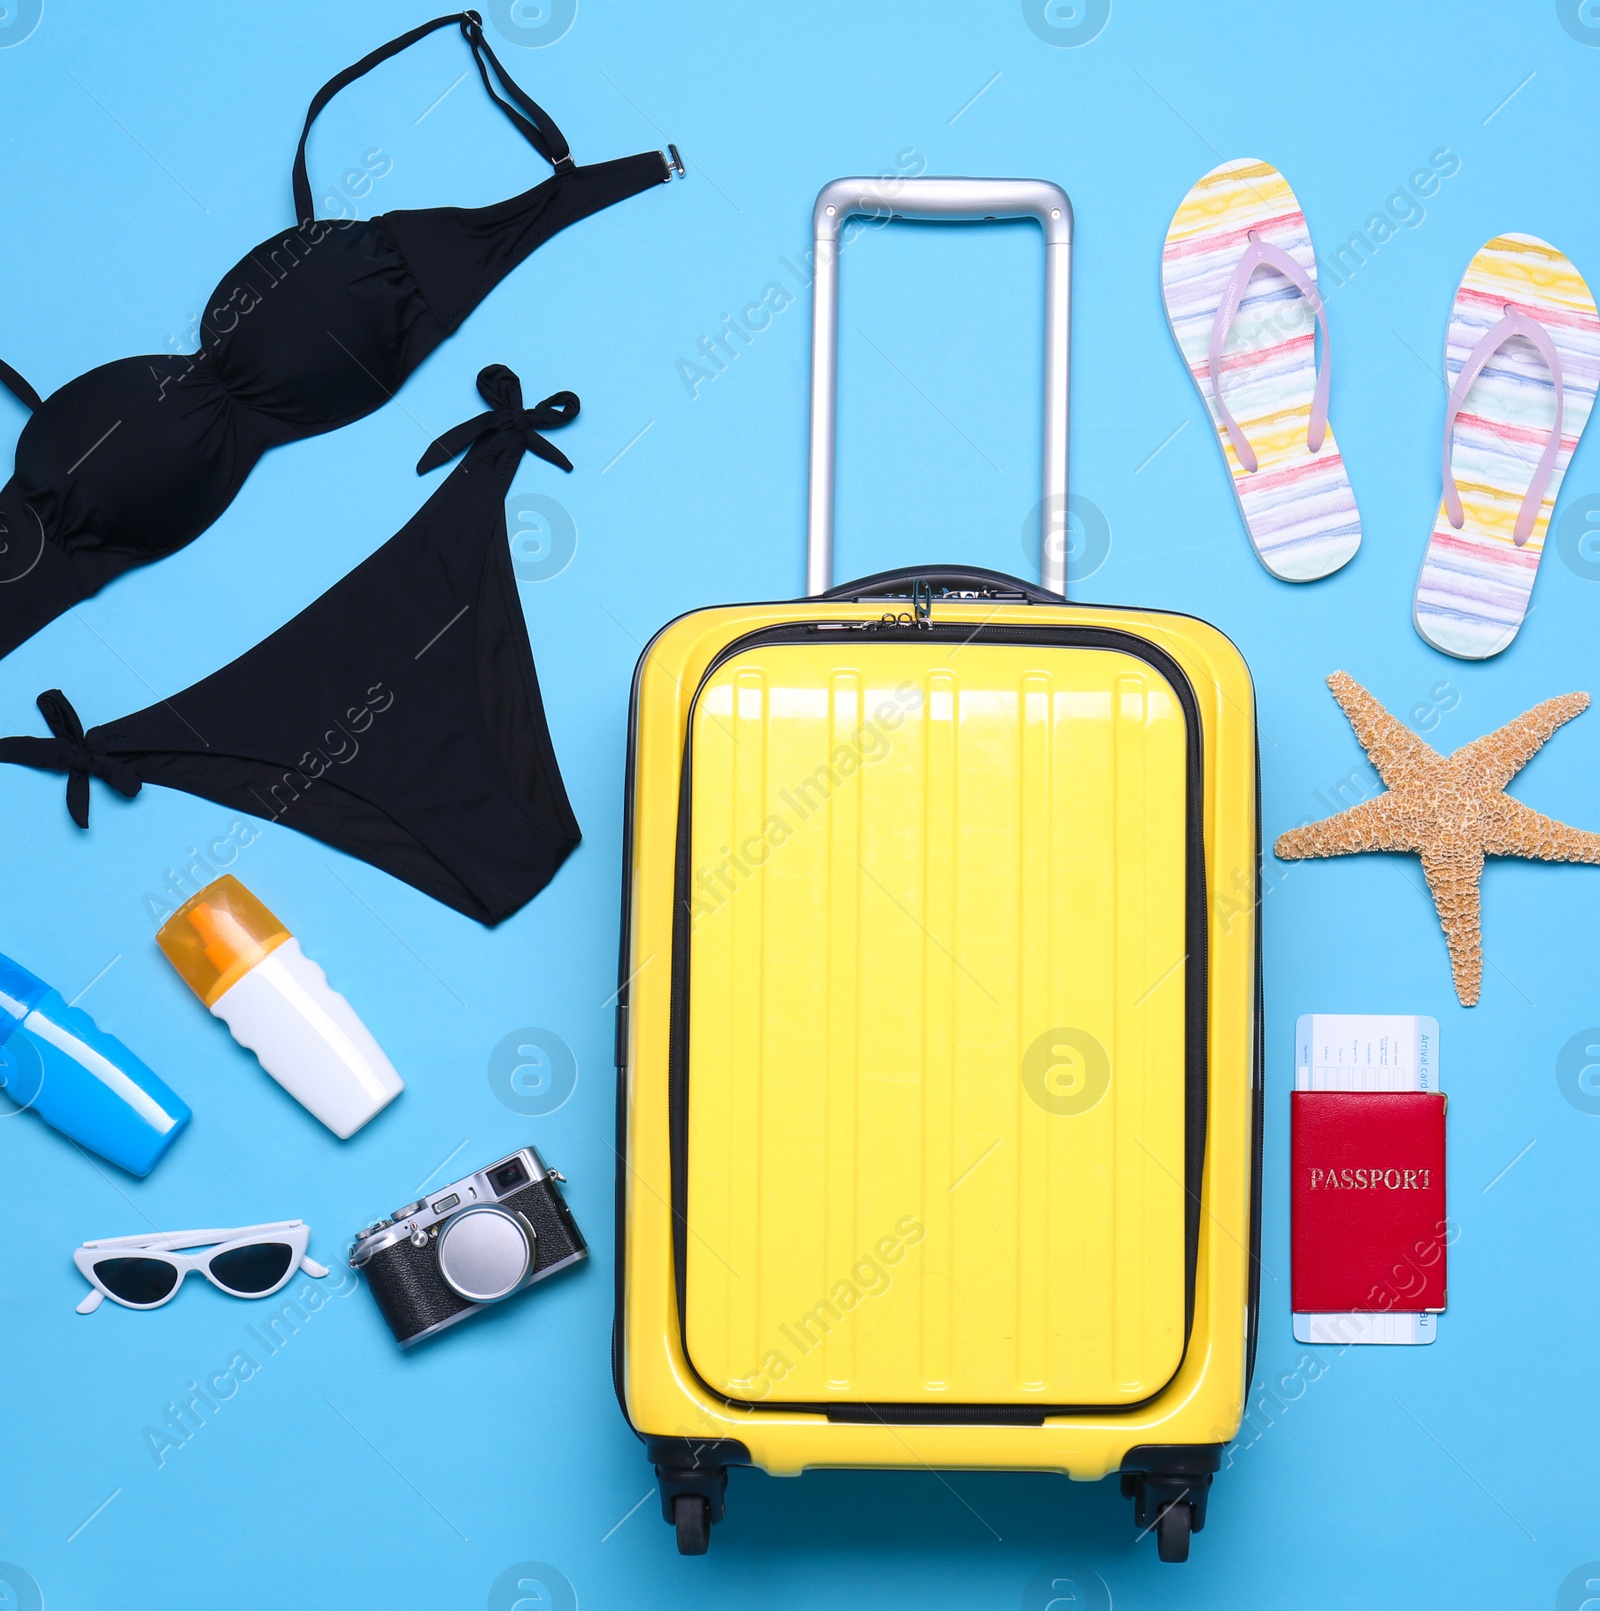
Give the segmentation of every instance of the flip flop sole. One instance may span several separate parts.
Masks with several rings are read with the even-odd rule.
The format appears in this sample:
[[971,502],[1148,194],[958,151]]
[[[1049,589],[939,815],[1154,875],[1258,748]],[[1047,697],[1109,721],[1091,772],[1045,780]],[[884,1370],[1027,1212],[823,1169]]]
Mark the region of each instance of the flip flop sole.
[[1473,383],[1457,416],[1451,460],[1465,518],[1462,529],[1452,527],[1442,497],[1419,575],[1413,609],[1415,629],[1432,646],[1461,659],[1487,659],[1509,646],[1525,617],[1554,506],[1568,465],[1593,409],[1600,368],[1600,318],[1590,289],[1574,265],[1550,244],[1529,235],[1503,234],[1488,242],[1472,259],[1455,294],[1445,348],[1446,387],[1453,387],[1475,346],[1510,308],[1530,316],[1546,329],[1560,358],[1564,386],[1563,435],[1532,533],[1520,549],[1513,540],[1517,516],[1555,421],[1555,387],[1544,360],[1527,340],[1515,336],[1494,354]]
[[1252,233],[1291,256],[1315,284],[1316,264],[1303,211],[1279,171],[1256,159],[1236,159],[1209,172],[1189,191],[1174,216],[1163,247],[1162,286],[1169,326],[1211,417],[1250,541],[1263,565],[1279,579],[1300,582],[1324,577],[1346,564],[1360,546],[1361,530],[1355,498],[1330,424],[1317,454],[1307,444],[1316,378],[1314,317],[1296,287],[1269,266],[1254,273],[1223,350],[1223,388],[1229,406],[1258,459],[1254,473],[1243,468],[1217,411],[1209,371],[1209,339],[1219,304]]

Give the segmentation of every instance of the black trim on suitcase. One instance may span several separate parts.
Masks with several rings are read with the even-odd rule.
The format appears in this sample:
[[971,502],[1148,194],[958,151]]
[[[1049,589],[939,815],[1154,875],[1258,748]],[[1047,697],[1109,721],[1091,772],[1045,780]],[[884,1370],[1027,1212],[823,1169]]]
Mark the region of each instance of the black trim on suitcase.
[[[1208,911],[1203,814],[1203,730],[1193,686],[1177,660],[1137,634],[1101,627],[940,624],[900,625],[885,621],[788,622],[744,634],[728,643],[707,665],[689,705],[681,773],[675,869],[668,1106],[675,1277],[680,1345],[688,1369],[707,1394],[734,1409],[820,1413],[835,1421],[911,1424],[1040,1424],[1047,1415],[1077,1414],[1116,1415],[1135,1411],[1158,1399],[1184,1365],[1192,1330],[1207,1119],[1208,1049]],[[686,1329],[689,897],[693,722],[698,699],[710,677],[733,656],[759,644],[816,641],[819,631],[861,633],[882,641],[975,640],[1098,648],[1131,654],[1151,665],[1169,683],[1184,713],[1186,730],[1186,864],[1185,1157],[1185,1346],[1171,1378],[1143,1400],[1120,1405],[888,1404],[740,1400],[720,1393],[701,1377],[689,1352]],[[908,579],[913,573],[890,572],[833,590],[841,597],[869,596]],[[1033,603],[1039,590],[996,573],[963,571],[957,580],[976,589],[1005,583]],[[618,1316],[622,1308],[622,1188],[624,1080],[619,1073]],[[614,1325],[614,1375],[624,1411],[619,1337]],[[632,746],[630,742],[629,834],[631,838]],[[627,913],[624,909],[623,969],[627,961]],[[1052,594],[1036,600],[1059,604]]]
[[1255,996],[1254,1001],[1252,1100],[1250,1268],[1248,1278],[1245,1394],[1247,1402],[1253,1381],[1257,1347],[1260,1303],[1262,1191],[1264,1144],[1264,990],[1261,875],[1262,860],[1260,738],[1255,739],[1255,816],[1256,838],[1255,883],[1253,910],[1255,950],[1254,963]]
[[631,943],[631,907],[636,745],[635,741],[641,676],[649,651],[648,645],[635,667],[630,689],[625,767],[622,842],[622,875],[615,1047],[616,1085],[614,1219],[614,1301],[611,1352],[613,1389],[624,1420],[632,1428],[624,1387],[624,1352],[623,1337],[626,1261],[626,1165],[627,1145],[628,1009],[629,954]]
[[973,1405],[906,1403],[871,1403],[851,1401],[830,1403],[825,1406],[827,1419],[834,1424],[903,1425],[1043,1425],[1046,1415],[1060,1412],[1053,1408],[981,1404]]

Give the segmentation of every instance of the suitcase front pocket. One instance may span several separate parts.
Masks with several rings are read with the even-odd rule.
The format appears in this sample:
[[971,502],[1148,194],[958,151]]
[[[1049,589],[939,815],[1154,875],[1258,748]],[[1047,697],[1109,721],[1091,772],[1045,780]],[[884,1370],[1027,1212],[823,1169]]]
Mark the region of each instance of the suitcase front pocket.
[[1122,1408],[1152,1397],[1176,1372],[1187,1341],[1204,1127],[1204,883],[1198,820],[1198,720],[1186,679],[1157,649],[1130,634],[1083,629],[864,631],[789,628],[732,646],[701,684],[693,707],[680,814],[672,1088],[678,1280],[685,1355],[706,1386],[728,1401],[760,1407],[902,1407],[915,1416],[975,1405],[1028,1419],[1064,1407]]

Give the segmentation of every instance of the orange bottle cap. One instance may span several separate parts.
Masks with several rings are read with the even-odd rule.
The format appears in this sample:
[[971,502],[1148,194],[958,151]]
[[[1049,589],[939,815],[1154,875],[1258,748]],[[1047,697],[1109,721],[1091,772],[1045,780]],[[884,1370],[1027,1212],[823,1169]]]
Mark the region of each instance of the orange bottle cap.
[[183,979],[209,1009],[231,986],[291,936],[285,926],[236,878],[225,874],[185,902],[157,932],[157,943]]

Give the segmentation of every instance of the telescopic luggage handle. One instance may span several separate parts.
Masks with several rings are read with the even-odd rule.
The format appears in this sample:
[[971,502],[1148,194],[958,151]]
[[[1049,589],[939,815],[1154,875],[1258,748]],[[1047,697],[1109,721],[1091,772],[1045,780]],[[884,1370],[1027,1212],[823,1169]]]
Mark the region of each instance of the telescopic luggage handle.
[[813,212],[814,243],[811,424],[807,572],[807,595],[820,597],[831,585],[835,485],[839,250],[845,221],[858,213],[891,218],[976,222],[1033,217],[1042,226],[1046,244],[1045,372],[1044,383],[1043,492],[1040,513],[1041,576],[1044,590],[1064,598],[1068,471],[1070,277],[1073,216],[1068,196],[1050,181],[930,177],[890,178],[846,177],[832,181],[820,191]]

